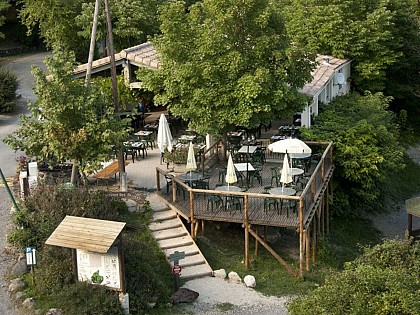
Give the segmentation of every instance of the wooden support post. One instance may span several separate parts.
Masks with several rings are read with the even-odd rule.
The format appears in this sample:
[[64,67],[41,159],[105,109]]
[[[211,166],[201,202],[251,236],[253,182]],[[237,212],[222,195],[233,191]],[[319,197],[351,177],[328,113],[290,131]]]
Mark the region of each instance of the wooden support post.
[[173,178],[172,180],[172,195],[173,203],[177,202],[176,201],[176,195],[177,183]]
[[408,214],[408,232],[409,236],[412,236],[413,235],[412,220],[412,214]]
[[249,235],[248,216],[248,195],[245,195],[244,198],[244,220],[245,240],[245,258],[244,256],[245,264],[245,268],[248,269],[249,267]]
[[201,225],[202,231],[204,234],[205,226],[205,221],[203,220],[201,220]]
[[267,238],[267,227],[265,224],[264,229],[264,239],[266,242]]
[[191,229],[191,236],[194,240],[196,236],[195,234],[196,230],[194,227],[196,223],[194,219],[194,212],[193,201],[194,195],[192,191],[190,191],[189,200],[190,198],[190,211]]
[[303,225],[303,202],[304,201],[300,200],[299,209],[299,277],[302,278],[303,276],[303,271],[304,249],[304,237],[303,232],[304,234]]
[[312,222],[312,226],[313,225],[311,230],[312,232],[312,263],[315,264],[316,262],[316,245],[317,239],[316,226],[316,222],[314,219]]
[[158,169],[156,169],[156,179],[157,191],[160,191],[161,190],[160,185],[160,173]]
[[321,220],[320,216],[321,208],[321,204],[318,204],[316,211],[317,228],[317,231],[320,236],[321,234]]
[[[255,239],[255,252],[254,254],[256,258],[258,254],[258,248],[259,250],[258,245],[259,247],[258,241],[259,240]],[[256,234],[259,235],[259,226],[257,226],[256,229]]]
[[330,190],[331,184],[329,183],[327,187],[326,202],[326,233],[329,234],[329,204],[330,194]]
[[309,272],[310,270],[310,230],[306,230],[304,231],[305,239],[305,256],[306,260],[305,261],[306,267],[306,271]]

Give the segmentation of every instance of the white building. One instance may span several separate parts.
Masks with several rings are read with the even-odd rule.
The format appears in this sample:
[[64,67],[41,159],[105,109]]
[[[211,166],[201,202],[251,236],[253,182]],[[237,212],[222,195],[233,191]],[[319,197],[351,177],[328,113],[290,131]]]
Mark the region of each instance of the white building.
[[[337,96],[348,94],[350,90],[350,85],[349,81],[350,73],[350,65],[351,61],[347,59],[341,59],[328,56],[319,55],[316,59],[318,66],[313,70],[312,74],[313,80],[305,85],[299,92],[309,97],[309,101],[304,111],[300,113],[300,125],[310,128],[313,117],[318,115],[319,111],[319,105],[322,103],[328,103]],[[134,82],[135,72],[139,67],[146,67],[152,69],[157,69],[160,65],[157,53],[150,41],[142,44],[129,48],[123,50],[115,55],[116,64],[120,71],[123,71],[126,83],[133,88],[141,88],[141,82]],[[92,74],[109,69],[110,65],[110,56],[94,61],[92,65]],[[74,72],[76,77],[81,77],[85,76],[87,65],[86,63],[75,68]]]
[[328,56],[319,55],[316,59],[318,66],[313,70],[312,74],[313,80],[305,85],[299,92],[309,97],[309,101],[304,111],[300,113],[301,117],[300,125],[309,128],[311,127],[313,117],[318,115],[319,111],[319,105],[323,103],[328,103],[338,96],[348,94],[350,90],[350,84],[349,80],[350,74],[350,65],[351,61],[347,59],[341,59]]

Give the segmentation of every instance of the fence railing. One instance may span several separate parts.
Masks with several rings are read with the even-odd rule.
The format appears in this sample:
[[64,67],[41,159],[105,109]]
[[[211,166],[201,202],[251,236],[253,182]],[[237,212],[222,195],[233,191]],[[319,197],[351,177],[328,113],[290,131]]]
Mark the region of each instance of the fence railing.
[[[157,169],[158,190],[160,190],[160,179],[162,175],[170,178],[170,183],[172,187],[171,194],[167,197],[175,210],[193,224],[197,220],[209,220],[252,224],[285,227],[302,227],[309,224],[314,210],[315,201],[319,198],[333,171],[332,156],[332,143],[322,143],[325,148],[306,186],[300,196],[282,196],[258,193],[209,190],[192,188],[176,177],[169,175],[167,170]],[[214,148],[218,155],[219,143],[216,143]],[[213,157],[208,153],[207,161]],[[210,153],[211,148],[205,152]],[[205,161],[203,160],[203,170]]]

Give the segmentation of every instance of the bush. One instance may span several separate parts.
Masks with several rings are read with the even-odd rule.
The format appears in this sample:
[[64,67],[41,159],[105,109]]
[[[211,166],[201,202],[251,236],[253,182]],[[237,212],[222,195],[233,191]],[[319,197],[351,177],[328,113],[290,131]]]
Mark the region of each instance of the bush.
[[59,187],[41,185],[25,200],[24,205],[14,216],[14,223],[18,228],[8,235],[8,240],[21,249],[30,246],[36,247],[38,260],[34,277],[36,286],[29,288],[30,292],[39,302],[40,308],[45,309],[56,307],[62,308],[65,314],[122,314],[118,300],[115,293],[102,287],[77,282],[72,271],[71,253],[70,249],[51,246],[44,246],[46,240],[67,215],[96,218],[100,219],[127,222],[130,227],[124,230],[124,247],[126,286],[130,297],[130,308],[133,314],[141,314],[152,307],[159,307],[169,302],[169,297],[172,292],[173,276],[170,272],[170,267],[147,226],[151,217],[151,209],[145,201],[146,212],[142,213],[129,213],[124,202],[116,198],[107,196],[103,191],[90,191],[84,188],[63,189]]
[[15,74],[9,71],[4,69],[0,69],[0,113],[5,113],[12,112],[16,105],[16,91],[18,87],[18,83],[17,78]]
[[411,315],[420,313],[420,283],[418,279],[420,272],[420,242],[389,240],[370,248],[365,248],[362,256],[354,261],[346,264],[344,272],[334,272],[327,277],[324,285],[313,291],[307,296],[298,298],[290,302],[288,307],[291,314],[362,314],[366,315],[387,314]]

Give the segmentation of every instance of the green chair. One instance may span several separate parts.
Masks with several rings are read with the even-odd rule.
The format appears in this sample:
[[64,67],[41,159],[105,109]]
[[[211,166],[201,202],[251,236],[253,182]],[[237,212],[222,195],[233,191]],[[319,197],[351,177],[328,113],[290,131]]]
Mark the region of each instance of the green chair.
[[242,207],[241,201],[243,198],[235,196],[229,196],[225,198],[227,199],[226,200],[225,208],[226,210],[230,209],[229,210],[232,215],[232,209],[239,210],[241,214],[243,212],[241,211]]
[[271,186],[273,186],[273,180],[275,181],[276,185],[276,187],[279,187],[280,180],[281,176],[278,173],[278,171],[276,167],[271,167]]
[[220,195],[214,195],[212,194],[208,196],[207,203],[207,209],[208,211],[210,206],[211,208],[212,213],[214,209],[214,205],[217,208],[221,206],[223,207],[223,201]]
[[[267,215],[268,212],[273,206],[274,210],[277,210],[277,213],[280,214],[279,204],[277,199],[275,198],[264,198],[264,211]],[[267,192],[263,192],[263,194],[270,194]]]

